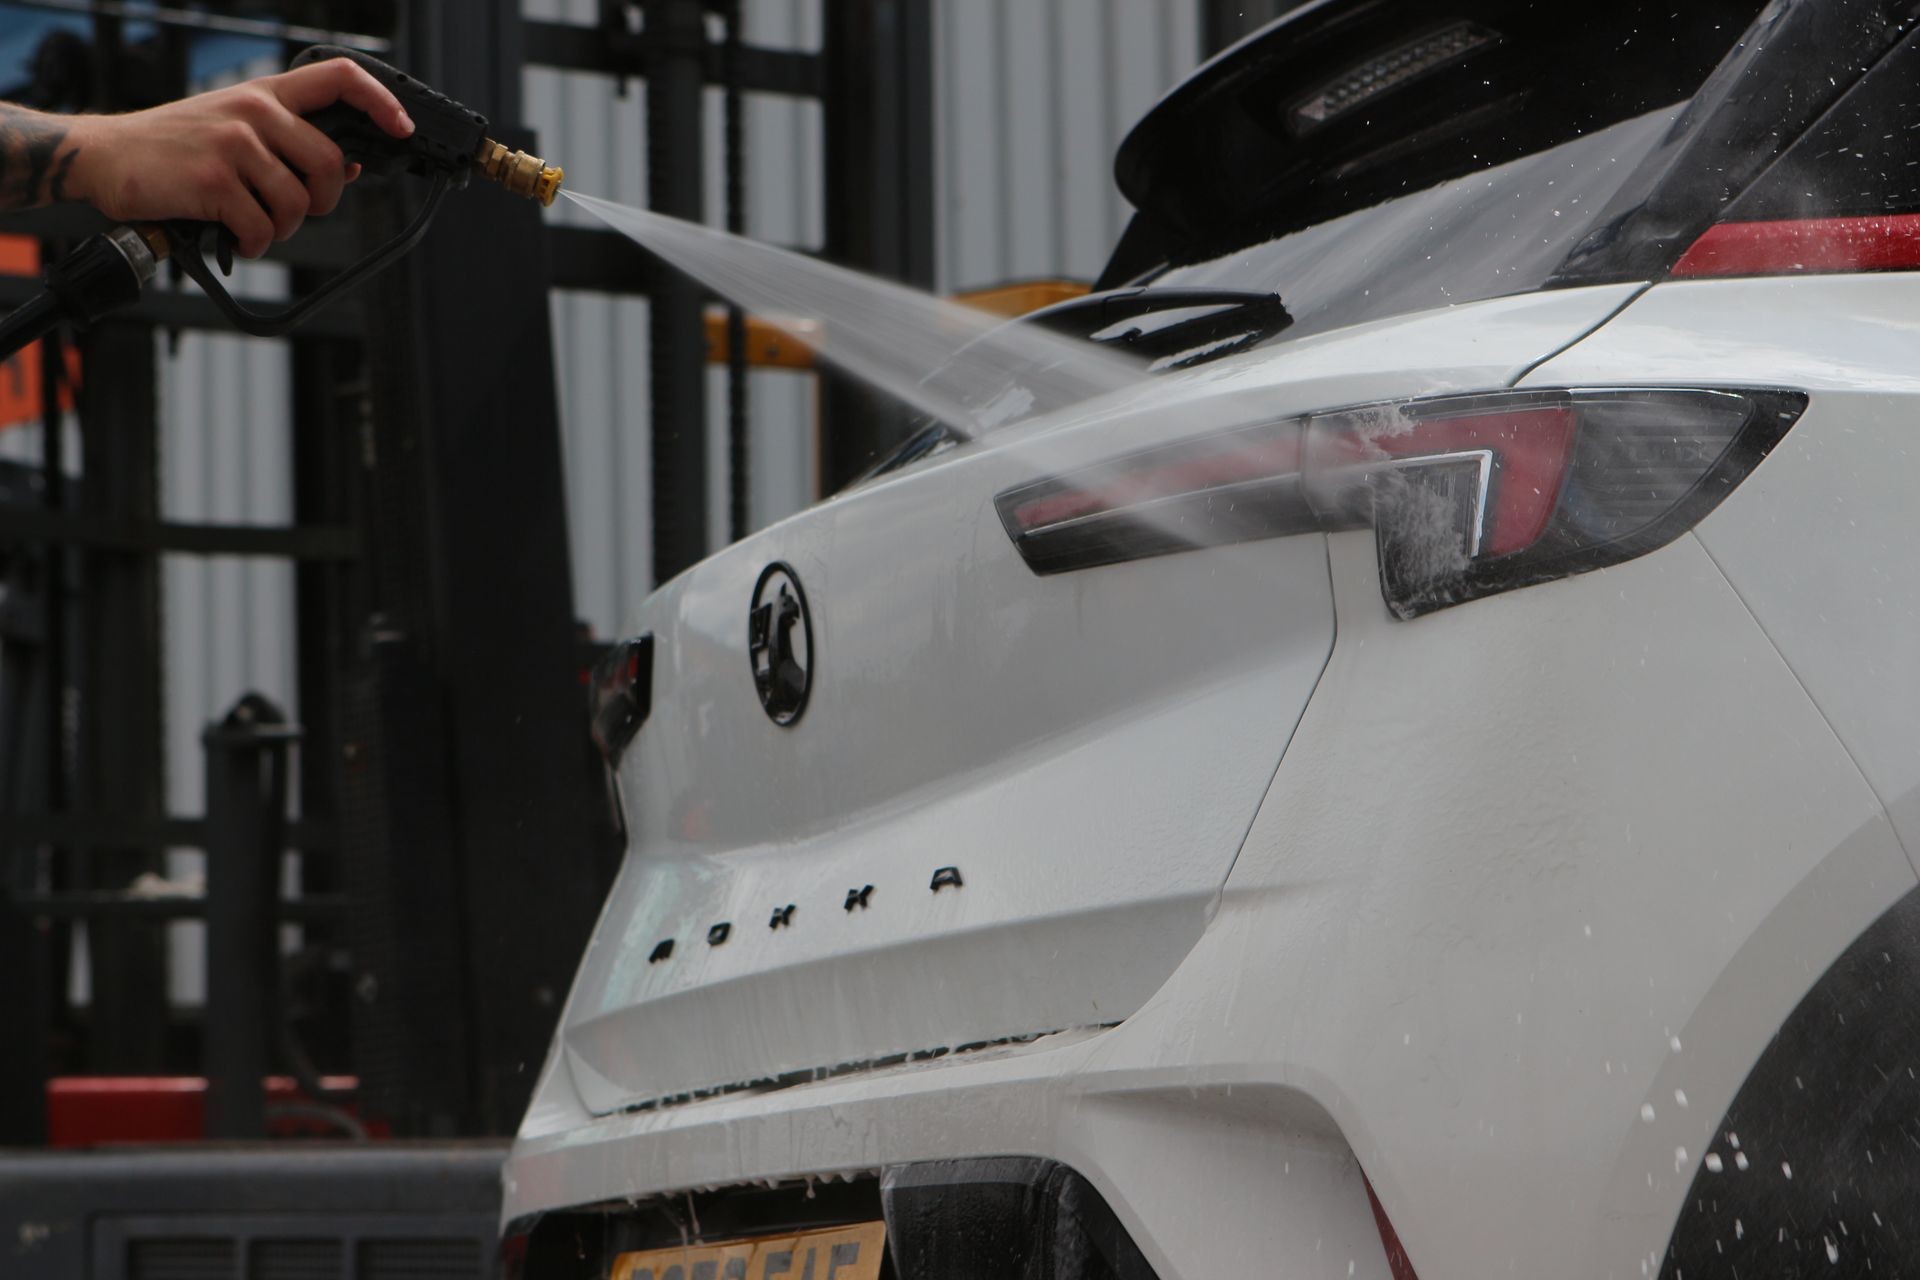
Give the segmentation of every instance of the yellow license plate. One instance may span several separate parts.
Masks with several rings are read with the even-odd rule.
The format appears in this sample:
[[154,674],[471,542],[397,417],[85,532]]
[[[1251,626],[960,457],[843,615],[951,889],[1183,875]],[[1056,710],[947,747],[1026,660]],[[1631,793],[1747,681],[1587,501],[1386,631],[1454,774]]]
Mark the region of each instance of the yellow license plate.
[[885,1241],[885,1223],[874,1222],[714,1244],[680,1246],[624,1253],[617,1256],[609,1280],[878,1280]]

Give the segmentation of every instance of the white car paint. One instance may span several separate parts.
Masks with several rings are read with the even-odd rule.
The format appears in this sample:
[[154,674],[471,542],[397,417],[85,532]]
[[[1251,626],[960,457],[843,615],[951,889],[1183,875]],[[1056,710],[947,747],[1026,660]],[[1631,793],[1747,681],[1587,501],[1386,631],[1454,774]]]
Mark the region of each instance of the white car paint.
[[[579,1105],[591,1114],[899,1055],[1117,1022],[1138,1009],[1195,943],[1335,638],[1324,537],[1289,538],[1216,553],[1204,573],[1177,556],[1040,579],[1021,562],[992,508],[991,495],[1051,469],[1101,459],[1126,446],[1364,399],[1495,387],[1613,313],[1633,288],[1611,286],[1504,300],[1354,328],[1150,383],[1135,400],[1043,430],[1030,429],[824,503],[713,557],[650,597],[633,628],[656,636],[651,716],[619,770],[632,847],[563,1015],[562,1058]],[[747,606],[764,565],[791,564],[811,601],[815,686],[806,714],[788,729],[760,710],[746,656]],[[958,866],[963,888],[930,892],[935,871]],[[846,894],[870,885],[869,908],[845,908]],[[726,941],[709,946],[708,929],[725,922]]]
[[1920,466],[1920,288],[1908,273],[1673,283],[1655,289],[1597,335],[1536,372],[1530,382],[1565,384],[1632,371],[1634,381],[1792,386],[1813,392],[1820,410],[1794,429],[1730,502],[1703,521],[1696,532],[1848,748],[1890,813],[1909,850],[1920,850],[1920,678],[1910,641],[1920,610],[1920,559],[1914,553]]
[[[1808,391],[1811,406],[1768,460],[1692,533],[1638,560],[1397,622],[1382,605],[1371,532],[1253,544],[1282,594],[1264,599],[1244,546],[1097,571],[1115,594],[1063,580],[1007,580],[1035,601],[996,628],[1134,627],[1221,668],[1208,682],[1136,653],[1145,706],[1085,690],[1064,740],[1041,731],[1060,706],[1010,709],[923,744],[951,784],[923,793],[889,734],[850,712],[913,659],[881,656],[888,629],[915,628],[929,666],[976,676],[965,617],[931,611],[943,591],[980,608],[1017,566],[985,502],[1032,454],[966,455],[828,504],[712,560],[656,597],[642,623],[693,637],[621,778],[631,813],[662,815],[725,783],[704,770],[728,752],[768,761],[803,740],[770,739],[746,681],[738,615],[759,564],[782,555],[823,591],[825,683],[807,759],[822,784],[870,798],[856,821],[821,802],[780,842],[801,784],[783,763],[719,838],[671,838],[657,816],[643,821],[506,1173],[504,1218],[623,1197],[978,1155],[1033,1154],[1065,1161],[1098,1187],[1164,1280],[1242,1269],[1293,1276],[1387,1276],[1362,1169],[1425,1279],[1489,1274],[1627,1276],[1655,1272],[1706,1141],[1768,1039],[1828,963],[1917,881],[1909,853],[1920,834],[1920,685],[1910,655],[1920,603],[1920,449],[1915,442],[1920,280],[1891,276],[1627,286],[1516,298],[1324,335],[1159,388],[1148,420],[1062,429],[1046,439],[1049,466],[1181,431],[1168,405],[1229,390],[1283,414],[1399,395],[1500,386],[1768,386]],[[882,939],[742,949],[736,971],[650,980],[642,947],[672,914],[735,909],[781,883],[824,893],[885,870],[903,847],[925,861],[985,867],[964,915],[904,914]],[[781,1008],[872,1048],[950,1022],[1052,1031],[1045,973],[1116,919],[1170,930],[1172,945],[1071,973],[1122,994],[1081,1029],[1017,1045],[640,1112],[595,1116],[620,1099],[815,1056],[822,1042],[783,1022],[690,1030],[697,1010],[724,1021]],[[1281,762],[1252,807],[1181,830],[1150,815],[1227,762],[1204,743],[1187,761],[1153,746],[1169,730],[1202,731]],[[1031,824],[1111,876],[1088,888],[1011,837]],[[624,1031],[596,1045],[593,1074],[579,1045],[595,1021]],[[671,683],[705,676],[716,688],[695,707]],[[965,701],[1002,688],[990,681],[925,694]],[[873,1005],[924,1001],[928,1021]],[[1244,805],[1250,781],[1237,776],[1220,794]],[[921,567],[941,538],[953,564]],[[938,954],[937,980],[910,956]]]

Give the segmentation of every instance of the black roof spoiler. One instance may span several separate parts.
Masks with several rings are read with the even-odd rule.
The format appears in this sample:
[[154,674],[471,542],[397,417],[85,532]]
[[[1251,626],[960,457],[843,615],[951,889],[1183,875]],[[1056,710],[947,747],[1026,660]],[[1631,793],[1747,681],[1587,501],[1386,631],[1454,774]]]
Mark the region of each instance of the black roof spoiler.
[[[1508,128],[1493,112],[1525,122],[1523,95],[1498,98],[1497,76],[1481,76],[1480,67],[1534,56],[1530,45],[1566,37],[1567,9],[1519,0],[1310,0],[1210,59],[1160,100],[1122,141],[1114,160],[1117,186],[1140,214],[1101,280],[1106,285],[1130,278],[1169,243],[1206,253],[1213,246],[1251,243],[1332,214],[1378,202],[1409,189],[1397,169],[1418,148],[1442,149],[1479,119],[1493,132]],[[1564,284],[1660,270],[1743,188],[1911,27],[1920,0],[1771,0],[1701,84],[1701,67],[1686,86],[1701,85],[1669,135],[1565,265]],[[1455,44],[1456,56],[1433,63],[1431,86],[1418,93],[1382,95],[1347,123],[1303,131],[1300,102],[1339,77],[1458,25],[1488,37]],[[1674,21],[1753,14],[1754,3],[1689,1]],[[1578,10],[1602,21],[1630,22],[1630,3]],[[1482,83],[1494,84],[1480,106],[1467,93]],[[1451,116],[1431,106],[1443,94]]]

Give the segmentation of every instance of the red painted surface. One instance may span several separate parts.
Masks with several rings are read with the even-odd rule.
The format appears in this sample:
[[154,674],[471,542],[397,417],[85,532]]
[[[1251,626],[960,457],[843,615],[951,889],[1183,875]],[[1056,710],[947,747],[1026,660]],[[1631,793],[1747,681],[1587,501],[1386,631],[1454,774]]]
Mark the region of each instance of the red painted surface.
[[[0,362],[0,428],[40,422],[43,412],[41,343],[34,342],[12,357]],[[32,236],[0,235],[0,275],[35,277],[40,275],[40,242]],[[79,382],[80,368],[78,351],[69,345],[64,351],[66,374],[60,393],[61,409],[71,410],[73,406],[73,389]]]
[[1920,268],[1920,214],[1895,215],[1716,224],[1701,235],[1673,267],[1673,277],[1765,275],[1897,270]]
[[[55,1147],[85,1147],[99,1144],[189,1142],[205,1138],[205,1096],[208,1082],[202,1077],[67,1077],[50,1080],[47,1089],[48,1144]],[[270,1118],[269,1134],[275,1137],[340,1136],[337,1128],[305,1118]],[[348,1100],[359,1083],[354,1076],[322,1077],[323,1103],[353,1112]],[[264,1081],[268,1106],[309,1101],[291,1077],[269,1077]],[[367,1124],[370,1134],[387,1137],[385,1125]]]
[[1369,1180],[1362,1177],[1366,1188],[1377,1229],[1381,1238],[1393,1280],[1419,1280],[1395,1231]]

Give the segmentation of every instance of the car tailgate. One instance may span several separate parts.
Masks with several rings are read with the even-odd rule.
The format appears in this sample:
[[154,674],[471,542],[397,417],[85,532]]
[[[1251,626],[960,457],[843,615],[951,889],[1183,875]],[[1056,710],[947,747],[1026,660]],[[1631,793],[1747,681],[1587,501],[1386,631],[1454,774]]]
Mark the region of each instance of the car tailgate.
[[[1335,641],[1324,535],[1310,534],[1038,578],[1019,559],[994,511],[993,495],[1042,473],[1199,430],[1367,400],[1497,386],[1604,320],[1633,290],[1610,286],[1497,300],[1335,332],[1153,382],[1130,414],[990,441],[824,503],[710,558],[648,598],[634,629],[654,636],[651,713],[619,767],[631,847],[564,1014],[562,1052],[581,1101],[594,1112],[1124,1019],[1171,973],[1197,937]],[[750,658],[750,606],[776,564],[806,600],[807,704],[788,725],[761,705]]]

